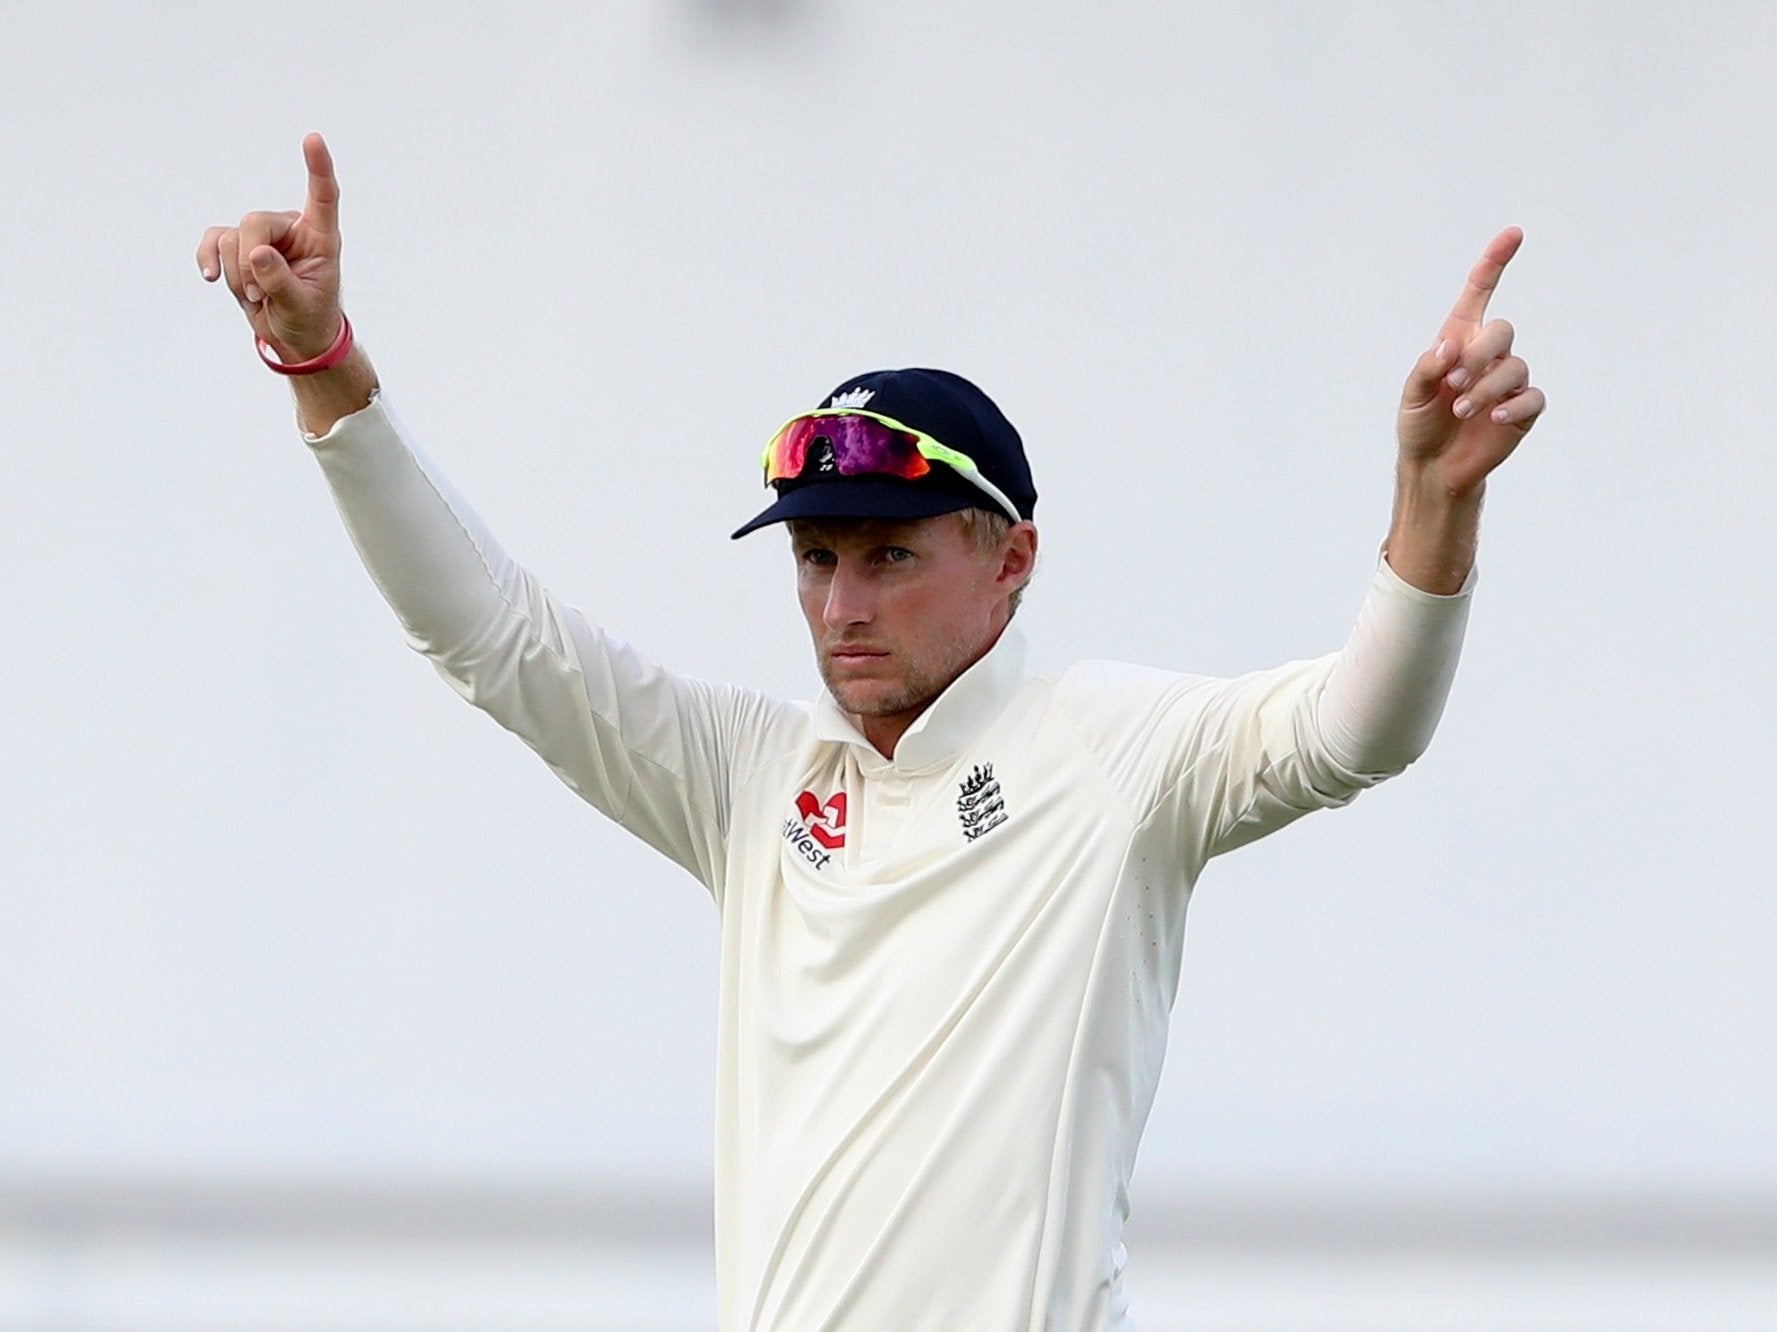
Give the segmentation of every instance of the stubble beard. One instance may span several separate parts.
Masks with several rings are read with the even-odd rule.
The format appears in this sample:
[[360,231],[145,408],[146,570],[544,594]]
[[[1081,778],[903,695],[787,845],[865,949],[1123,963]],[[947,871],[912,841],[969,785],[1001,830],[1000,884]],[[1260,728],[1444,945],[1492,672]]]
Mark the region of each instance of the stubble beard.
[[[969,644],[957,640],[943,658],[946,665],[930,671],[913,664],[906,667],[897,689],[889,693],[877,692],[885,682],[879,679],[837,679],[831,661],[822,653],[819,667],[826,689],[845,712],[860,718],[883,718],[921,712],[940,696],[983,652],[972,652]],[[847,697],[855,692],[863,697]]]
[[825,685],[842,710],[853,716],[871,718],[889,717],[923,709],[943,691],[944,684],[933,686],[923,676],[900,682],[900,688],[891,694],[878,692],[881,680],[837,679],[829,663],[823,661],[821,669]]

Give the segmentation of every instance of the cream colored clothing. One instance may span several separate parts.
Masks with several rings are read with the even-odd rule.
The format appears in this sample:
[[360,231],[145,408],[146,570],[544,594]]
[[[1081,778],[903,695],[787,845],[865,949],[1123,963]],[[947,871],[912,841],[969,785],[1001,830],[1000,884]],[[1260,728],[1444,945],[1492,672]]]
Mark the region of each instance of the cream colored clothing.
[[1455,667],[1468,600],[1422,594],[1380,568],[1343,652],[1230,681],[1092,661],[1050,677],[1028,675],[1016,629],[949,687],[883,759],[827,697],[812,706],[673,676],[553,598],[509,558],[378,402],[313,443],[355,542],[411,639],[461,693],[527,741],[574,790],[704,882],[722,915],[716,1202],[720,1324],[724,1332],[1128,1332],[1121,1239],[1136,1148],[1161,1071],[1190,889],[1206,860],[1403,769],[1428,742]]

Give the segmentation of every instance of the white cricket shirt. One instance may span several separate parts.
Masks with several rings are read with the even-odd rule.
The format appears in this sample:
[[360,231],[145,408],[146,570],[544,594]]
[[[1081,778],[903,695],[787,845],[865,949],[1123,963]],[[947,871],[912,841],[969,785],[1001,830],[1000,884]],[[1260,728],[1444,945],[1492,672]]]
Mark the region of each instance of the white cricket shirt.
[[1415,758],[1429,738],[1453,673],[1469,599],[1429,596],[1380,568],[1342,653],[1226,681],[1096,661],[1050,677],[1029,677],[1015,627],[936,701],[883,759],[828,697],[810,706],[673,676],[557,601],[509,558],[378,401],[312,443],[366,564],[419,650],[468,698],[526,740],[574,790],[706,883],[721,913],[716,1222],[720,1324],[724,1332],[1128,1332],[1121,1239],[1136,1148],[1161,1072],[1190,889],[1206,860],[1320,807],[1338,805]]

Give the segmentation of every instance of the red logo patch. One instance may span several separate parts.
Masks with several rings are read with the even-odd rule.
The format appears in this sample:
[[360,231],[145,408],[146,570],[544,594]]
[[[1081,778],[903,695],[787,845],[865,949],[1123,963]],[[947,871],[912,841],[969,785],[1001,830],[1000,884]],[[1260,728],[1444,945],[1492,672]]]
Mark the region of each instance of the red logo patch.
[[847,804],[847,794],[842,791],[835,794],[823,804],[813,793],[805,790],[796,797],[796,807],[811,835],[820,845],[830,851],[844,847]]

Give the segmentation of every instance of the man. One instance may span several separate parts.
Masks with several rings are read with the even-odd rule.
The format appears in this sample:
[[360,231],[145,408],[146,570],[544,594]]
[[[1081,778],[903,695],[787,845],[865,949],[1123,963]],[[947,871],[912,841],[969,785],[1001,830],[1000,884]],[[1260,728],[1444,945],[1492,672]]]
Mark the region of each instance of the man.
[[1483,322],[1489,295],[1522,236],[1510,229],[1490,243],[1402,395],[1394,523],[1350,642],[1338,655],[1225,681],[1095,661],[1046,679],[1026,676],[1013,614],[1036,557],[1035,489],[1017,432],[975,385],[940,370],[886,371],[851,379],[772,436],[764,458],[775,501],[738,532],[790,522],[799,596],[827,693],[816,705],[791,704],[670,675],[557,601],[507,558],[476,516],[407,441],[339,307],[337,187],[325,144],[309,136],[307,205],[205,232],[197,262],[238,297],[268,364],[291,377],[299,416],[365,562],[417,646],[459,690],[529,742],[573,789],[706,883],[721,913],[717,1235],[721,1327],[740,1329],[1128,1329],[1121,1237],[1136,1146],[1158,1080],[1190,889],[1206,860],[1402,770],[1427,744],[1457,661],[1484,482],[1544,409],[1503,321]]

